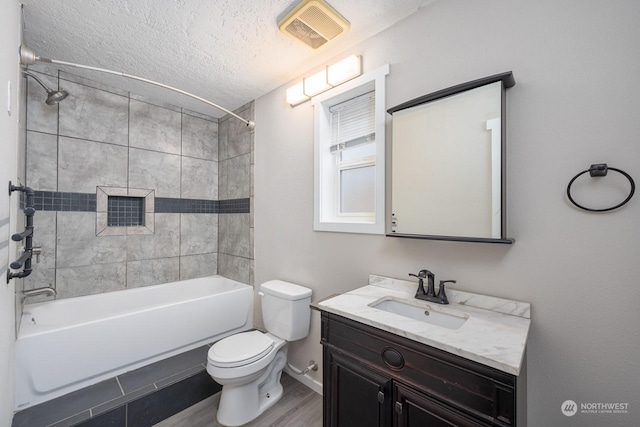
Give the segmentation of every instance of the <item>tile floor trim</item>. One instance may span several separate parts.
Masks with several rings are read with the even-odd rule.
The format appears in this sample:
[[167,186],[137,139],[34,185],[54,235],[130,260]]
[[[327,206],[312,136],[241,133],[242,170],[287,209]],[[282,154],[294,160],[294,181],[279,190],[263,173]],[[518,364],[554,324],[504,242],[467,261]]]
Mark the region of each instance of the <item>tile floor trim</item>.
[[[205,345],[110,379],[18,412],[14,416],[12,427],[65,427],[86,425],[91,427],[111,424],[102,424],[102,420],[110,422],[121,417],[129,418],[129,406],[133,404],[136,411],[131,412],[132,416],[140,416],[140,411],[149,411],[156,407],[162,408],[162,413],[150,414],[157,422],[184,409],[185,405],[192,405],[218,392],[222,388],[207,374],[205,363],[209,346]],[[78,403],[78,399],[87,399],[87,406]]]

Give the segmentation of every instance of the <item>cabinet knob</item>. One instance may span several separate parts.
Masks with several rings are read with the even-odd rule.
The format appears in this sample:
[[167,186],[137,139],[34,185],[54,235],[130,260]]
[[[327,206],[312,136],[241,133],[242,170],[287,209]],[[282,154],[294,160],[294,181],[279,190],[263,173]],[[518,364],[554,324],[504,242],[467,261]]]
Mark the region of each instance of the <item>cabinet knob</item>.
[[400,369],[404,367],[404,358],[400,352],[390,347],[387,347],[383,349],[381,356],[385,364],[391,368],[396,370]]
[[403,406],[401,402],[396,402],[395,405],[395,412],[398,414],[402,414],[402,406]]
[[377,399],[379,403],[383,403],[385,399],[385,396],[383,392],[381,391],[379,391],[377,395]]

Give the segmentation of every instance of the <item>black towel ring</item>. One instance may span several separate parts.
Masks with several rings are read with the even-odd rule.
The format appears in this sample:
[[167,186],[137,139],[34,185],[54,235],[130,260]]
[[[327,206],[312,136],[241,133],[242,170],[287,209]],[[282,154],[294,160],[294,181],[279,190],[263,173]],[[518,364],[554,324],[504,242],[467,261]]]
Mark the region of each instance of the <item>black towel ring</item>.
[[[606,163],[601,164],[592,164],[589,169],[586,170],[579,173],[572,178],[567,187],[567,195],[572,204],[581,209],[592,212],[602,212],[614,210],[626,204],[632,197],[635,191],[635,183],[631,176],[625,172],[619,169],[611,167],[608,167]],[[629,180],[631,188],[630,192],[624,201],[612,207],[600,209],[596,209],[585,207],[577,203],[571,196],[571,186],[577,178],[585,173],[589,172],[591,177],[601,177],[607,175],[608,170],[613,170],[625,176]]]

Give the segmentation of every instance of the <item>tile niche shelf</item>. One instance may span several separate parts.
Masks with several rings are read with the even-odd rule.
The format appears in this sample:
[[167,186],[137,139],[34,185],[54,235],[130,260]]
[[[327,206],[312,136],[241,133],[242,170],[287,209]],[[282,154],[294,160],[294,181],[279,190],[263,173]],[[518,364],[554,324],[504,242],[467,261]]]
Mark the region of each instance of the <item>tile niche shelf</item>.
[[[129,188],[98,186],[96,190],[96,236],[139,235],[150,235],[154,234],[155,190]],[[109,226],[109,197],[143,199],[141,216],[143,217],[142,225],[130,226]]]

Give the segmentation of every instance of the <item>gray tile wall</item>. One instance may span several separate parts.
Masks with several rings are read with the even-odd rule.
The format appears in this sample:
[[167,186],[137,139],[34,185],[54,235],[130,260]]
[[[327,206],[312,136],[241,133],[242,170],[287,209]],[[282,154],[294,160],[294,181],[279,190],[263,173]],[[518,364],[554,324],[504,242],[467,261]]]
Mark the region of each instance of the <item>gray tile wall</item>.
[[[250,198],[250,214],[227,214],[219,216],[218,251],[218,274],[249,284],[254,285],[253,270],[254,266],[253,223],[254,207],[253,200],[253,164],[254,130],[250,129],[242,122],[230,116],[226,116],[219,121],[218,135],[219,139],[219,160],[218,164],[219,176],[218,194],[220,199]],[[254,103],[249,103],[235,112],[239,115],[253,120],[254,116]]]
[[[26,110],[27,96],[27,81],[22,79],[18,85],[18,104],[19,108],[18,113],[18,146],[17,171],[17,184],[26,184],[26,147],[27,131],[26,122],[27,114]],[[18,332],[20,322],[20,318],[22,314],[22,300],[19,298],[15,298],[14,305],[15,325],[16,337]],[[15,278],[14,283],[16,295],[20,295],[24,287],[24,279],[19,279]],[[24,215],[16,215],[19,219],[15,229],[20,230],[25,226]],[[5,259],[5,263],[10,263],[12,260]],[[15,213],[12,210],[12,215]]]
[[[156,197],[220,200],[252,197],[252,159],[253,133],[241,121],[228,117],[219,120],[149,100],[66,73],[44,69],[40,76],[51,85],[67,90],[71,94],[56,107],[45,105],[43,89],[29,79],[27,90],[26,182],[36,190],[87,193],[94,193],[97,186],[105,186],[154,189]],[[215,274],[219,274],[252,284],[253,254],[252,214],[199,214],[155,213],[155,234],[96,237],[95,212],[59,212],[37,211],[34,244],[43,246],[41,260],[30,277],[25,280],[25,289],[53,285],[61,298],[99,293]],[[253,118],[253,103],[238,109],[239,115]]]

